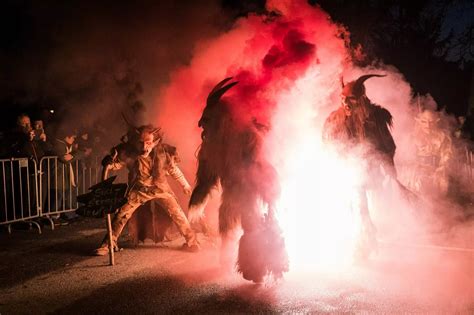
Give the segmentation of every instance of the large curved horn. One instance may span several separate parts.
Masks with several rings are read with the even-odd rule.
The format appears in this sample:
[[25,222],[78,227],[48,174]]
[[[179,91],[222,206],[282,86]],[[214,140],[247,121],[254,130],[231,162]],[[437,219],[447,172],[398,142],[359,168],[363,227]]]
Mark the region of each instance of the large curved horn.
[[209,94],[212,94],[222,87],[223,85],[233,78],[234,77],[228,77],[221,81],[213,88]]
[[359,83],[357,84],[362,84],[368,79],[372,77],[384,77],[387,75],[383,74],[385,75],[375,74],[366,74],[368,75],[364,75],[360,77],[356,80],[356,84]]
[[207,100],[207,104],[208,106],[218,102],[224,93],[234,86],[238,83],[238,81],[225,85],[228,81],[232,79],[232,77],[229,77],[218,83],[209,94]]
[[387,75],[372,74],[368,74],[360,77],[356,80],[355,80],[353,89],[355,90],[353,91],[365,91],[364,84],[364,82],[368,79],[372,77],[384,77]]

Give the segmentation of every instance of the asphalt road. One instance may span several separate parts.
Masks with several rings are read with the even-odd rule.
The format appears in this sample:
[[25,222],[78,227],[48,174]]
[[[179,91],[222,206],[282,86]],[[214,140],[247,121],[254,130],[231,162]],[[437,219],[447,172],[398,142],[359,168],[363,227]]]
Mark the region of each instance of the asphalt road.
[[183,252],[179,249],[183,239],[164,244],[145,244],[135,248],[127,248],[116,255],[117,266],[108,266],[108,257],[89,257],[90,252],[100,241],[105,231],[102,220],[94,219],[83,219],[68,226],[61,226],[52,231],[47,227],[40,236],[35,230],[15,231],[9,236],[4,230],[0,234],[0,310],[1,315],[12,314],[204,314],[223,313],[227,314],[324,313],[387,313],[391,314],[412,313],[474,313],[474,256],[472,252],[386,245],[382,247],[377,256],[365,265],[351,266],[329,271],[319,270],[306,271],[293,269],[280,281],[268,280],[265,284],[257,285],[244,281],[236,272],[221,270],[217,247],[202,237],[203,249],[200,253]]

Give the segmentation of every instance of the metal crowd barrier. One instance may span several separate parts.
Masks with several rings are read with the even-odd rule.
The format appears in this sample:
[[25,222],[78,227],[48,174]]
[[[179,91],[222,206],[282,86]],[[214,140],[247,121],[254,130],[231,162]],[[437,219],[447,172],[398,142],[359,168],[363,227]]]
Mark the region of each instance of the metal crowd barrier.
[[87,192],[89,187],[100,181],[100,165],[97,159],[87,160],[76,160],[71,163],[64,163],[55,156],[48,156],[41,159],[38,166],[35,160],[23,158],[0,159],[0,187],[0,225],[7,225],[9,233],[11,233],[11,223],[23,221],[36,226],[41,234],[41,226],[35,219],[44,218],[50,222],[53,230],[54,226],[53,219],[64,213],[73,212],[78,208],[77,196]]
[[[55,156],[48,156],[41,159],[38,166],[34,160],[23,158],[0,159],[0,225],[7,225],[9,233],[11,233],[11,223],[23,221],[36,226],[41,234],[41,225],[34,219],[45,218],[51,223],[52,230],[54,227],[53,218],[58,217],[63,213],[74,212],[78,207],[76,196],[88,192],[89,187],[99,182],[101,166],[97,158],[91,161],[83,160],[76,160],[71,163],[64,163]],[[465,179],[472,188],[474,181],[474,165],[473,152],[466,149],[459,176]]]
[[76,197],[87,192],[89,187],[99,182],[100,174],[100,170],[96,158],[94,161],[82,160],[76,160],[71,163],[65,163],[55,156],[47,156],[40,159],[40,168],[38,184],[42,202],[39,206],[41,207],[41,214],[50,221],[52,229],[54,229],[54,224],[52,218],[57,217],[63,213],[74,212],[78,207]]
[[0,225],[7,224],[9,233],[11,233],[11,224],[17,222],[24,221],[29,222],[30,226],[35,225],[41,233],[41,228],[39,224],[32,220],[42,215],[37,206],[38,204],[37,176],[38,172],[36,161],[25,158],[12,158],[10,159],[4,159],[0,160],[1,183],[0,184],[2,186],[0,200],[1,200],[0,221]]

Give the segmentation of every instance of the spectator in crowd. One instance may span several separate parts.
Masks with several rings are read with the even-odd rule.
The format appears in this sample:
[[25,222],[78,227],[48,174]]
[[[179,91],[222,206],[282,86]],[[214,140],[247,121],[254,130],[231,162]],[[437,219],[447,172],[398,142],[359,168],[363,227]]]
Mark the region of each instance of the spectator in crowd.
[[[56,139],[54,140],[53,151],[57,157],[58,163],[56,168],[50,166],[50,169],[55,169],[51,173],[51,183],[50,190],[53,196],[49,209],[52,211],[63,210],[67,210],[76,208],[77,187],[77,165],[76,161],[82,158],[81,152],[77,151],[75,144],[76,135],[73,129],[69,129],[63,128],[58,131]],[[65,212],[62,217],[64,219],[73,219],[78,216],[73,212]]]
[[8,146],[10,152],[8,157],[25,158],[28,160],[21,159],[12,161],[11,169],[8,167],[3,175],[7,178],[12,178],[12,185],[8,184],[5,188],[6,196],[13,196],[10,204],[11,208],[15,209],[15,216],[18,218],[34,214],[37,210],[36,195],[37,197],[37,178],[39,167],[39,163],[44,154],[46,146],[46,135],[40,137],[36,140],[34,131],[31,125],[30,117],[26,114],[21,114],[17,117],[16,126],[10,135]]
[[44,155],[45,146],[46,142],[46,135],[44,134],[39,137],[35,140],[35,132],[31,125],[31,121],[29,116],[25,114],[20,114],[17,118],[17,122],[16,129],[12,131],[11,138],[10,151],[12,157],[25,157],[34,160],[37,164]]
[[47,137],[44,128],[44,124],[42,120],[34,120],[33,123],[33,125],[34,139],[37,140],[47,141]]
[[96,158],[93,153],[93,146],[89,131],[84,128],[78,129],[78,136],[76,139],[76,151],[80,154],[81,158],[78,164],[79,169],[77,183],[78,181],[79,194],[82,194],[88,192],[88,188],[95,182],[94,178],[96,178],[98,169],[96,163]]
[[77,151],[81,152],[83,165],[85,167],[91,167],[93,162],[92,159],[93,146],[89,133],[86,129],[82,128],[83,129],[79,129],[78,136],[76,140],[77,146]]

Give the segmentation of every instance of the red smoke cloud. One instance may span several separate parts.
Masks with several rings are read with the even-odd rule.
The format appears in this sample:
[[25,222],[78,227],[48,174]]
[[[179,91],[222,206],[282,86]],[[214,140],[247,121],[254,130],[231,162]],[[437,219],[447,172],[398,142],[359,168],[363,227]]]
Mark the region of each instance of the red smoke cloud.
[[[183,157],[183,167],[188,178],[193,178],[195,167],[193,156],[200,141],[200,130],[197,126],[207,95],[212,87],[223,78],[231,76],[240,82],[225,95],[233,101],[235,116],[245,125],[256,119],[260,123],[271,128],[279,128],[273,121],[277,112],[289,108],[294,108],[296,104],[282,104],[282,95],[295,87],[295,82],[315,69],[324,84],[317,87],[323,92],[317,98],[312,95],[306,101],[313,102],[319,98],[325,102],[314,106],[327,112],[332,102],[327,97],[332,97],[347,56],[344,42],[339,35],[342,29],[330,21],[329,16],[321,10],[310,6],[303,1],[290,1],[285,9],[281,7],[273,8],[271,3],[268,9],[278,9],[278,15],[269,17],[255,16],[240,19],[231,30],[212,40],[196,44],[194,57],[189,65],[178,70],[171,75],[171,83],[163,88],[155,107],[154,117],[165,132],[165,140],[177,145]],[[269,154],[279,153],[272,149]],[[278,139],[283,141],[283,145],[288,140]]]
[[[252,16],[237,21],[235,27],[226,33],[210,41],[201,42],[196,45],[194,57],[189,66],[181,68],[171,75],[171,83],[163,88],[157,101],[153,117],[157,119],[156,123],[163,127],[168,140],[179,145],[185,157],[193,150],[187,148],[197,146],[199,142],[197,123],[205,103],[205,98],[213,85],[228,76],[232,76],[240,83],[226,94],[237,104],[235,110],[240,113],[239,117],[245,122],[255,117],[263,123],[269,123],[282,93],[294,86],[294,81],[304,76],[305,72],[312,67],[319,64],[319,59],[330,57],[324,62],[331,67],[328,82],[335,82],[342,69],[342,64],[346,56],[344,42],[336,36],[341,30],[338,26],[330,22],[329,16],[321,10],[309,6],[303,1],[298,1],[291,4],[291,14],[270,18],[258,16]],[[324,47],[323,55],[319,56],[317,41]]]
[[[234,106],[235,116],[243,124],[248,124],[254,119],[270,128],[265,141],[265,153],[278,171],[282,187],[281,212],[280,222],[285,232],[290,256],[290,269],[296,265],[312,268],[317,265],[334,268],[346,263],[349,259],[358,225],[357,219],[350,210],[351,194],[354,187],[364,174],[360,173],[358,157],[339,157],[321,143],[321,127],[328,114],[339,106],[340,76],[347,82],[367,73],[387,74],[386,78],[374,78],[366,82],[367,95],[370,99],[391,111],[394,118],[394,137],[397,144],[396,160],[403,160],[414,154],[409,144],[413,125],[413,100],[410,86],[396,69],[388,66],[366,69],[357,68],[350,62],[346,30],[333,22],[325,12],[302,1],[268,1],[267,8],[279,14],[268,16],[251,16],[238,20],[232,29],[211,40],[197,43],[190,63],[171,74],[170,84],[162,88],[154,107],[154,123],[164,128],[166,142],[177,145],[182,156],[184,173],[193,181],[196,165],[195,152],[200,142],[200,130],[197,126],[207,95],[215,84],[230,75],[240,82],[226,94]],[[405,237],[409,238],[414,228],[418,234],[423,229],[418,226],[406,228],[407,223],[413,224],[412,213],[417,211],[400,198],[400,194],[394,193],[373,201],[374,218],[384,217],[387,228],[404,228]],[[215,203],[205,210],[215,221]]]

